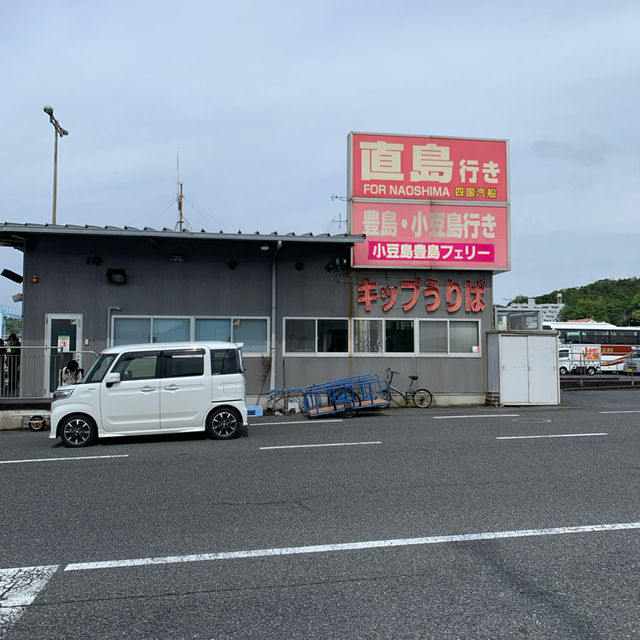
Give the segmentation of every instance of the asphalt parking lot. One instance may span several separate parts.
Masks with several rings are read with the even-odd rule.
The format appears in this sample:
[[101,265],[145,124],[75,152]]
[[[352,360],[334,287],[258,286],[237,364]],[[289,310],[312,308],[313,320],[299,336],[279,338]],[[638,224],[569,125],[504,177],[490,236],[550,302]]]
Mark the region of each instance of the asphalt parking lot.
[[629,390],[563,392],[563,406],[383,410],[347,420],[310,421],[300,415],[253,418],[247,438],[218,443],[199,435],[104,440],[88,449],[68,450],[49,440],[46,433],[0,432],[0,469],[3,543],[0,549],[0,638],[461,638],[640,638],[640,520],[639,479],[640,392]]

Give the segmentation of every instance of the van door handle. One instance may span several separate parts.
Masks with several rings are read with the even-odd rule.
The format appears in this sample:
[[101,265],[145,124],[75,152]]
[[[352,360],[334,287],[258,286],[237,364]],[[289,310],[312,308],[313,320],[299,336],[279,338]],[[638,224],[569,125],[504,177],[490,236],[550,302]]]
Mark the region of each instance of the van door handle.
[[173,384],[166,387],[165,386],[165,390],[172,391],[178,390],[179,388],[177,385]]
[[156,389],[155,388],[146,386],[147,387],[142,387],[140,390],[141,392],[146,393],[152,392]]

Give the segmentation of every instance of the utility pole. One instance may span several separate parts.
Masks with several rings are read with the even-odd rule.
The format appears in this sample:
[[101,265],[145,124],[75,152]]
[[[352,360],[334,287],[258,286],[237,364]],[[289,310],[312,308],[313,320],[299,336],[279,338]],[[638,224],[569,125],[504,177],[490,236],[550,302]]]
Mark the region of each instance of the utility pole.
[[50,117],[50,123],[54,126],[55,134],[54,157],[54,169],[53,192],[52,224],[56,224],[57,189],[57,166],[58,144],[58,136],[62,137],[68,135],[68,131],[64,129],[53,115],[53,107],[46,105],[48,106],[44,106],[43,111]]

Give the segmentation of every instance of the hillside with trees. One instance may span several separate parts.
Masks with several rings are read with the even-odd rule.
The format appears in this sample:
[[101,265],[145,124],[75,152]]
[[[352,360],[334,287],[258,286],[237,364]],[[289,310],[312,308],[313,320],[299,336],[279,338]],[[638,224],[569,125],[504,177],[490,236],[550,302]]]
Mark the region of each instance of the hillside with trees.
[[[604,279],[581,287],[563,289],[554,291],[534,298],[537,304],[556,303],[558,294],[562,294],[562,299],[565,305],[560,314],[560,321],[587,318],[592,318],[598,321],[609,322],[618,326],[627,326],[631,324],[640,324],[640,278],[629,278],[617,280]],[[527,302],[527,296],[518,296],[513,302]]]

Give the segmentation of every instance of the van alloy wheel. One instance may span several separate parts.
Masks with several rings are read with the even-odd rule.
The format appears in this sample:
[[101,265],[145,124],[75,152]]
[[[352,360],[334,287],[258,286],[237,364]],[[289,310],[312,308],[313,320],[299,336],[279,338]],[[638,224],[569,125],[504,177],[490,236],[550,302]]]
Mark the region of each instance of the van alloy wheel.
[[235,411],[231,409],[220,408],[213,413],[208,420],[207,429],[210,435],[216,439],[230,439],[239,435],[241,420],[239,414]]
[[89,418],[81,415],[73,415],[66,418],[62,424],[60,430],[60,436],[65,446],[70,447],[82,447],[91,444],[95,438],[97,434],[95,423]]

